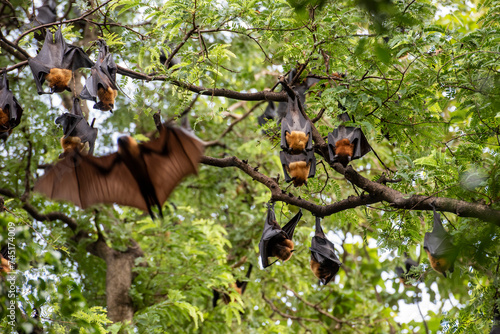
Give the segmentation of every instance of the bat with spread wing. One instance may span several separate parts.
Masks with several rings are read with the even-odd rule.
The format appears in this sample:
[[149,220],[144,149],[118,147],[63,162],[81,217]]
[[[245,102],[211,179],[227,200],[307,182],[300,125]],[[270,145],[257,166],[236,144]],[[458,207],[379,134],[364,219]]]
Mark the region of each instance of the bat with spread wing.
[[432,232],[425,233],[424,240],[424,249],[428,256],[432,268],[446,277],[446,271],[454,272],[454,262],[457,255],[457,250],[455,246],[452,242],[452,237],[444,228],[441,221],[440,214],[436,212],[435,208],[433,208],[433,215],[434,223]]
[[305,153],[312,150],[312,131],[310,122],[303,116],[299,107],[299,99],[296,97],[294,92],[285,84],[284,85],[288,94],[288,98],[286,115],[281,120],[281,147],[283,151],[292,154],[296,154]]
[[290,259],[293,253],[294,245],[292,239],[295,228],[302,216],[302,211],[300,210],[282,229],[278,223],[277,223],[274,211],[274,203],[268,205],[268,209],[263,232],[259,245],[260,255],[263,268],[267,268],[275,262],[269,263],[269,257],[276,257],[282,261],[286,261]]
[[80,101],[78,98],[74,98],[71,113],[65,113],[57,118],[55,121],[56,124],[60,124],[63,128],[64,135],[61,139],[61,144],[64,151],[60,156],[61,158],[70,151],[75,149],[82,150],[85,143],[89,142],[89,149],[88,154],[93,155],[93,153],[98,131],[94,126],[95,117],[90,126],[84,117],[80,105]]
[[[83,67],[90,68],[93,63],[84,51],[79,47],[69,45],[64,41],[60,28],[53,34],[47,29],[45,40],[41,50],[36,57],[28,59],[28,62],[33,74],[37,88],[38,94],[51,94],[55,92],[62,92],[65,90],[71,91],[69,86],[72,76],[72,71]],[[42,85],[47,80],[50,90],[49,92],[45,92]]]
[[336,255],[335,252],[334,244],[326,238],[321,226],[321,219],[317,216],[316,219],[315,236],[312,237],[310,250],[311,254],[310,267],[315,276],[318,278],[323,285],[328,284],[335,276],[339,270],[342,264]]
[[[330,160],[332,163],[339,162],[345,167],[347,166],[350,161],[360,158],[372,150],[368,142],[361,129],[357,127],[347,127],[342,125],[335,129],[328,134],[328,147]],[[342,120],[349,120],[349,117],[347,113],[343,113],[338,118]]]
[[117,95],[117,90],[116,79],[117,67],[109,51],[109,48],[104,40],[98,40],[100,47],[96,63],[94,65],[91,69],[91,75],[87,80],[85,85],[80,95],[81,98],[97,102],[92,108],[97,109],[104,111],[112,111],[114,107],[114,102]]
[[[233,284],[231,286],[235,291],[241,295],[245,292],[248,282],[249,281],[242,281],[238,280]],[[212,306],[215,308],[217,304],[218,299],[221,297],[221,293],[217,290],[213,288],[213,295]],[[226,293],[222,293],[222,299],[226,305],[227,304],[231,301],[230,295]],[[250,264],[245,277],[248,279],[250,276],[253,266],[251,263]]]
[[293,182],[295,187],[299,187],[305,184],[307,185],[307,179],[314,177],[316,169],[316,160],[313,150],[306,153],[295,154],[295,155],[280,151],[280,158],[284,173],[286,182]]
[[19,104],[17,100],[9,89],[9,84],[7,79],[7,75],[5,72],[2,79],[0,82],[0,139],[6,140],[11,133],[14,128],[19,125],[22,116],[23,110]]
[[203,153],[204,146],[199,139],[182,128],[167,126],[160,126],[160,137],[138,145],[132,137],[125,136],[118,139],[118,152],[100,157],[96,157],[82,154],[77,150],[73,150],[46,172],[35,185],[34,190],[47,196],[52,199],[69,201],[84,209],[98,203],[114,203],[133,207],[147,211],[153,219],[152,205],[157,207],[162,218],[162,206],[170,194],[185,176],[197,173],[199,162]]

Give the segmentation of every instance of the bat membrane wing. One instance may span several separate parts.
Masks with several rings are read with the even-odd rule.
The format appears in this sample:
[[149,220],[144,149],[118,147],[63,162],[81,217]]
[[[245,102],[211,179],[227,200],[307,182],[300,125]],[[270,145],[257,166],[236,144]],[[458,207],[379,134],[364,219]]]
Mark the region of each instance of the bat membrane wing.
[[302,216],[302,210],[301,210],[281,229],[287,234],[288,238],[288,239],[292,240],[294,232],[295,229]]
[[9,89],[9,86],[6,73],[4,73],[3,77],[0,83],[0,107],[5,114],[6,112],[6,124],[2,124],[9,130],[16,127],[20,123],[23,110],[19,104],[17,100]]
[[156,194],[160,204],[163,204],[173,190],[185,176],[192,174],[197,174],[198,166],[200,160],[203,153],[203,145],[199,139],[180,128],[164,128],[160,134],[160,138],[142,144],[143,157],[146,164],[149,176],[156,190]]

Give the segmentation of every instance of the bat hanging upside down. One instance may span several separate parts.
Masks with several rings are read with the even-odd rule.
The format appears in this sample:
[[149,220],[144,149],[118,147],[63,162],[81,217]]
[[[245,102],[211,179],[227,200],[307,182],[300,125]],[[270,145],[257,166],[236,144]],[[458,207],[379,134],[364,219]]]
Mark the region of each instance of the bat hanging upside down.
[[286,132],[286,141],[291,154],[298,154],[304,152],[309,141],[309,134],[306,135],[304,132],[300,131],[294,131],[290,132],[292,133]]
[[321,218],[316,217],[316,228],[315,235],[312,239],[310,249],[311,253],[310,268],[313,273],[320,281],[324,285],[328,284],[335,276],[339,270],[342,264],[339,260],[335,253],[334,244],[326,238],[321,226]]
[[[151,207],[156,205],[162,217],[162,205],[184,176],[197,173],[197,167],[203,152],[203,144],[198,138],[181,128],[166,126],[162,126],[160,130],[160,137],[139,145],[132,137],[125,136],[118,139],[118,152],[106,156],[98,157],[82,154],[79,150],[69,149],[64,158],[44,174],[35,185],[34,190],[56,200],[67,200],[84,209],[94,204],[101,203],[114,203],[134,207],[148,212],[154,218]],[[71,142],[76,148],[80,147],[77,142]]]
[[49,73],[45,74],[45,79],[47,82],[51,92],[61,93],[66,90],[71,90],[68,88],[72,77],[72,71],[67,69],[55,68],[51,68]]
[[354,144],[350,143],[349,139],[345,138],[340,140],[335,143],[335,153],[337,156],[337,161],[341,163],[345,168],[352,158],[354,149]]

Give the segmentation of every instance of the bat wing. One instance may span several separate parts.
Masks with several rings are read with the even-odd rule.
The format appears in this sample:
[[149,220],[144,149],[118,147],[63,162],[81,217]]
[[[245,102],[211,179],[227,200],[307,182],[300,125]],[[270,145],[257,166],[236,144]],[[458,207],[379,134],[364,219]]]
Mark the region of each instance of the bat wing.
[[[242,281],[238,281],[237,280],[236,285],[240,290],[242,296],[245,291],[248,283],[248,281],[240,282]],[[246,274],[246,278],[249,278],[253,267],[253,266],[250,262],[249,268]]]
[[140,145],[147,168],[149,176],[156,190],[156,194],[160,204],[163,204],[175,187],[179,184],[183,177],[192,174],[197,174],[198,165],[202,155],[204,147],[201,141],[195,136],[182,128],[164,127],[160,134],[160,138]]
[[357,159],[362,157],[368,153],[372,150],[365,136],[360,128],[356,128],[353,132],[353,134],[351,142],[354,143],[354,150],[352,159]]
[[436,258],[447,257],[452,256],[455,252],[455,247],[452,242],[452,237],[444,228],[441,221],[440,216],[434,208],[434,222],[433,231],[425,233],[424,240],[424,249],[427,249],[432,256]]
[[312,150],[312,144],[311,125],[309,121],[307,121],[300,111],[298,104],[300,100],[293,96],[288,95],[287,109],[286,114],[281,121],[281,148],[284,150],[289,150],[288,144],[286,140],[286,134],[294,131],[299,132],[303,132],[308,138],[307,144],[305,146],[305,150],[308,151]]
[[147,211],[148,207],[132,174],[122,161],[117,153],[101,157],[84,156],[77,152],[73,152],[57,163],[40,178],[35,185],[34,190],[54,200],[62,200],[69,201],[84,209],[98,203],[117,204],[135,207]]
[[263,268],[266,268],[271,265],[269,262],[268,245],[271,239],[280,234],[286,237],[283,231],[279,226],[276,221],[274,210],[274,203],[268,206],[268,210],[261,239],[259,243],[259,250]]
[[9,89],[9,86],[6,73],[4,73],[2,80],[0,83],[0,107],[4,113],[8,113],[8,124],[0,125],[0,131],[8,131],[13,128],[14,128],[20,123],[23,110],[19,104],[17,100]]
[[90,100],[96,102],[97,102],[97,95],[98,79],[97,74],[93,75],[98,71],[94,68],[91,69],[91,74],[87,79],[85,85],[82,90],[80,94],[80,97],[86,100]]
[[299,212],[281,229],[287,234],[288,238],[288,239],[292,240],[294,232],[295,229],[302,216],[302,210],[299,210]]
[[327,239],[323,231],[320,223],[321,219],[318,217],[316,217],[316,229],[315,236],[312,238],[310,250],[312,254],[318,263],[322,264],[325,260],[329,260],[339,265],[340,267],[341,263],[335,253],[335,249],[334,244]]
[[64,139],[65,138],[69,136],[75,136],[73,134],[76,127],[82,120],[84,120],[83,116],[76,115],[68,113],[64,113],[64,114],[56,118],[55,122],[56,124],[60,124],[63,128]]

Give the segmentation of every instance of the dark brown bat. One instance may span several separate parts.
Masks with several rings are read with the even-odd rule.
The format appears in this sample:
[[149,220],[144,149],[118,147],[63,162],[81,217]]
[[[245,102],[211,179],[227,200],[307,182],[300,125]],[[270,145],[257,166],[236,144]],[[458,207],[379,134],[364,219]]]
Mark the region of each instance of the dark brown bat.
[[308,152],[294,155],[281,151],[280,154],[280,158],[284,173],[286,182],[293,182],[295,187],[299,187],[305,184],[307,185],[307,179],[314,177],[316,169],[316,159],[313,151]]
[[84,209],[94,204],[101,203],[114,203],[134,207],[148,212],[154,218],[151,206],[157,206],[162,217],[162,206],[170,194],[185,176],[197,173],[198,164],[203,152],[203,145],[200,140],[181,128],[166,126],[160,126],[160,137],[138,145],[132,137],[125,136],[118,139],[118,152],[102,157],[95,157],[82,154],[78,151],[73,151],[44,174],[35,185],[34,190],[47,196],[52,199],[69,201]]
[[0,83],[0,139],[6,140],[11,133],[14,128],[19,125],[22,116],[23,110],[19,104],[17,100],[9,89],[9,84],[7,79],[7,75],[5,72]]
[[444,228],[441,221],[440,216],[433,207],[433,214],[434,224],[432,232],[425,233],[424,240],[424,249],[428,255],[429,260],[432,268],[446,277],[446,271],[454,272],[454,262],[457,255],[457,250],[452,241],[452,237]]
[[336,255],[335,252],[334,244],[327,239],[321,227],[321,219],[316,216],[316,228],[315,235],[312,239],[310,248],[311,254],[310,267],[315,276],[318,278],[323,285],[328,284],[335,276],[339,270],[342,264]]
[[410,286],[412,285],[407,285],[406,283],[408,279],[417,279],[419,278],[418,274],[410,274],[411,270],[414,266],[416,269],[419,265],[418,262],[417,262],[410,258],[406,252],[404,254],[405,258],[406,258],[404,263],[405,267],[405,269],[399,266],[395,268],[395,270],[399,278],[401,283],[402,283],[406,286]]
[[291,154],[295,154],[306,153],[312,150],[312,142],[311,125],[309,121],[303,116],[299,107],[299,103],[301,103],[292,90],[285,84],[284,85],[288,94],[288,98],[286,115],[281,120],[281,147],[284,152]]
[[294,247],[292,239],[295,228],[302,216],[302,211],[300,210],[282,229],[278,223],[277,223],[274,211],[274,203],[268,205],[268,209],[263,232],[259,245],[260,255],[263,268],[266,268],[276,262],[277,260],[270,264],[269,263],[269,257],[276,257],[282,261],[286,261],[290,259],[292,255]]
[[[93,63],[81,48],[66,44],[59,27],[59,29],[53,34],[47,29],[45,41],[40,51],[37,56],[28,60],[28,62],[33,74],[37,88],[38,94],[51,94],[55,92],[62,92],[65,90],[71,91],[68,85],[72,77],[72,71],[83,67],[90,68]],[[42,86],[46,79],[50,88],[50,92],[45,92]]]
[[95,142],[97,136],[98,130],[93,127],[95,118],[90,126],[87,121],[86,121],[81,110],[79,98],[74,98],[71,113],[66,113],[58,117],[55,121],[56,124],[60,124],[63,128],[64,135],[61,139],[61,146],[63,147],[64,153],[60,155],[60,159],[67,153],[75,149],[82,150],[85,143],[89,142],[89,150],[88,154],[92,155],[94,150]]
[[104,40],[98,40],[100,47],[96,63],[94,65],[91,69],[91,75],[87,80],[85,85],[80,95],[81,98],[97,102],[92,108],[104,111],[112,111],[117,93],[116,77],[117,67]]
[[[360,158],[371,151],[371,147],[365,137],[361,129],[356,127],[347,127],[342,125],[335,129],[328,134],[328,143],[329,155],[331,163],[340,162],[345,168],[351,160]],[[347,113],[344,113],[338,117],[343,120],[349,120]]]
[[[231,286],[235,291],[241,295],[245,292],[248,281],[243,281],[237,280],[236,283],[232,284]],[[213,290],[213,297],[212,304],[214,308],[216,307],[218,299],[221,298],[221,294],[218,290],[214,289]],[[231,300],[230,295],[226,293],[222,293],[222,299],[226,305],[227,304],[232,301]],[[245,277],[249,279],[253,266],[250,262],[250,264]]]

